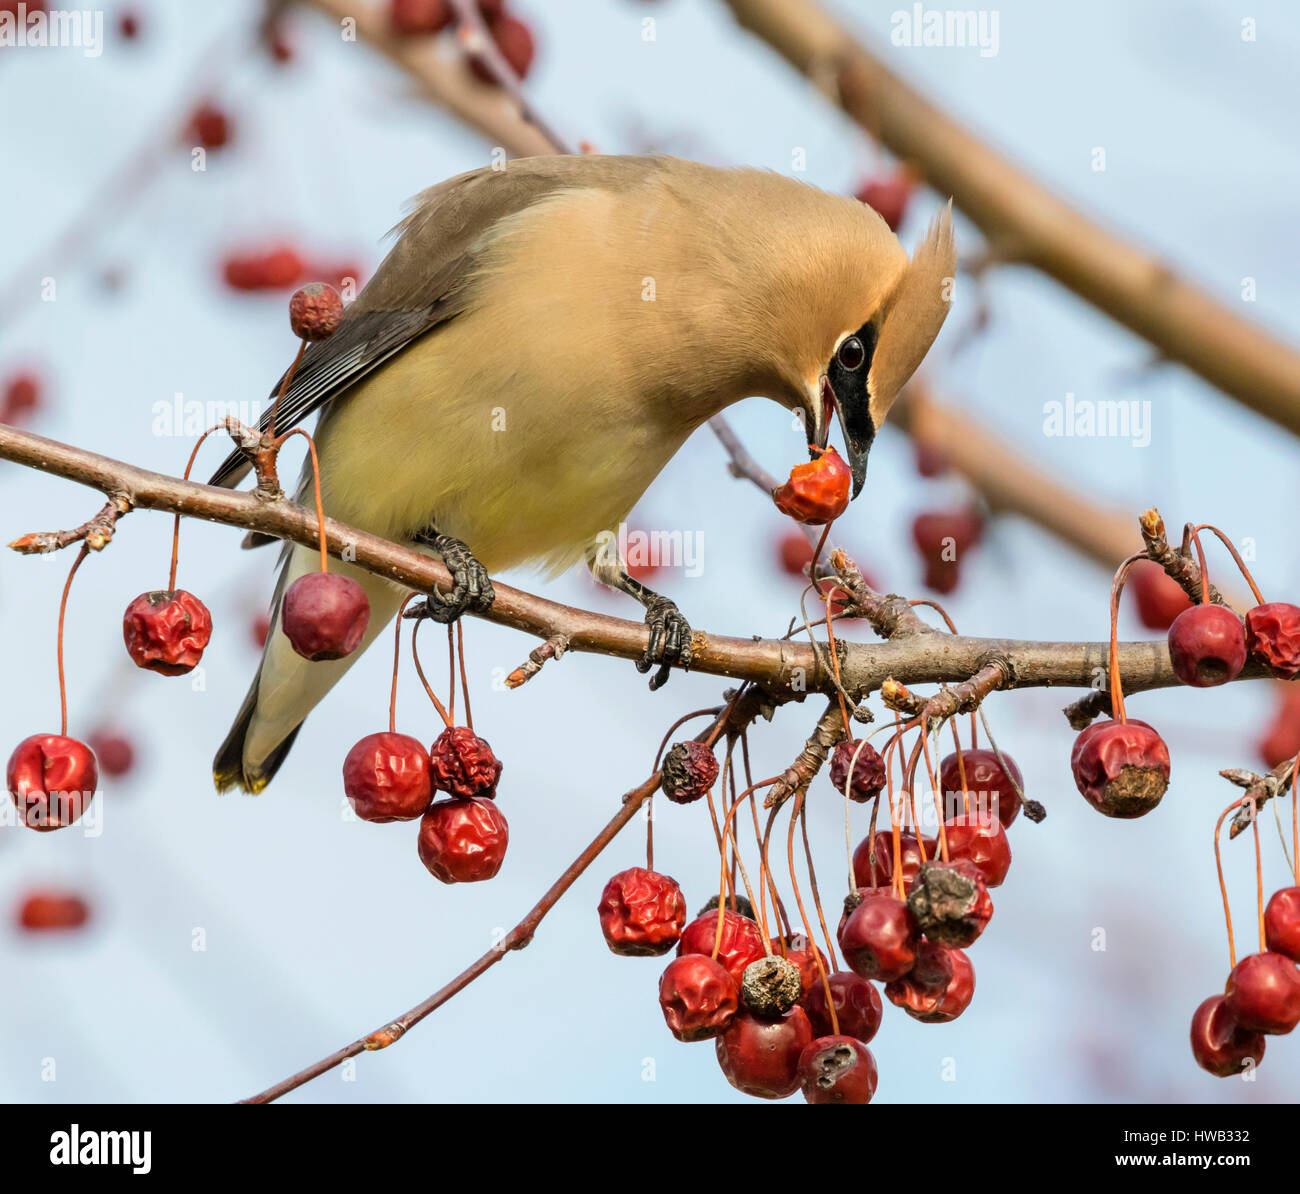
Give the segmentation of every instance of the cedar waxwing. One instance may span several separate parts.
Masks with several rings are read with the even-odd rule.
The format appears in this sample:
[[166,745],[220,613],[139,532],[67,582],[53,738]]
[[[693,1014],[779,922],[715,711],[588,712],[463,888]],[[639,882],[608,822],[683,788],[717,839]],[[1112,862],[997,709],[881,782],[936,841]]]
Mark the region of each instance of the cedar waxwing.
[[[585,556],[596,578],[640,600],[653,635],[639,670],[689,664],[690,630],[673,603],[632,580],[609,545],[613,531],[692,432],[735,401],[760,394],[802,414],[811,443],[826,446],[832,408],[841,424],[855,497],[862,487],[869,448],[897,395],[932,343],[947,313],[955,260],[949,212],[941,212],[910,263],[895,234],[870,207],[772,172],[711,167],[671,157],[543,156],[462,174],[420,195],[393,248],[328,340],[310,344],[275,419],[281,433],[321,410],[316,436],[325,511],[338,520],[441,556],[457,582],[451,593],[429,599],[429,612],[443,622],[491,603],[489,575],[531,562],[556,575]],[[406,590],[342,562],[336,568],[364,585],[372,611],[362,646],[342,661],[308,662],[278,630],[278,601],[287,584],[318,565],[315,551],[292,545],[286,550],[260,670],[213,766],[217,787],[261,791],[278,769],[307,714],[394,616]],[[249,469],[237,453],[214,476],[213,483],[235,485]]]

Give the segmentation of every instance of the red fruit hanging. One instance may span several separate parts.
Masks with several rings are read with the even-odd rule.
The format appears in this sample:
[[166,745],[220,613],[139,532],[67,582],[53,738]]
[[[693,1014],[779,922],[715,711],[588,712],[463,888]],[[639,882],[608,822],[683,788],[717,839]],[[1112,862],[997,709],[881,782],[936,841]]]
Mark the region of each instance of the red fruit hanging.
[[42,387],[40,378],[34,372],[20,372],[9,379],[0,398],[0,423],[15,424],[24,421],[28,415],[40,408],[42,397]]
[[841,741],[836,747],[831,758],[829,772],[832,784],[841,795],[845,795],[851,772],[852,786],[847,794],[854,802],[867,802],[879,794],[886,784],[886,773],[884,760],[871,743],[852,739]]
[[1246,1030],[1276,1035],[1289,1033],[1300,1021],[1300,971],[1288,957],[1278,953],[1267,952],[1250,955],[1238,962],[1229,975],[1224,997],[1227,1007],[1238,1024]]
[[7,784],[21,823],[33,829],[44,832],[66,827],[77,821],[90,803],[98,787],[98,770],[96,758],[90,748],[76,739],[54,734],[31,735],[19,743],[9,758],[7,769]]
[[992,816],[974,814],[969,817],[960,817],[945,823],[945,836],[950,860],[954,862],[967,862],[977,869],[987,887],[998,887],[1004,880],[1011,864],[1012,857],[1009,842],[1001,821]]
[[186,674],[199,663],[212,634],[212,617],[205,605],[194,595],[184,590],[147,592],[137,597],[128,605],[123,617],[123,636],[128,653],[137,666],[169,676]]
[[1129,719],[1126,723],[1110,720],[1095,722],[1079,734],[1072,751],[1071,766],[1077,788],[1092,806],[1105,815],[1118,818],[1135,818],[1146,814],[1158,805],[1168,785],[1170,774],[1170,759],[1167,746],[1156,732],[1144,722]]
[[17,909],[16,922],[21,929],[32,932],[76,930],[86,924],[90,916],[90,907],[87,901],[77,894],[53,889],[31,891],[23,897]]
[[711,747],[697,741],[683,741],[673,745],[664,758],[661,770],[661,790],[670,801],[681,804],[690,803],[706,795],[716,781],[719,770],[718,761]]
[[865,978],[848,971],[838,971],[828,975],[826,985],[818,977],[803,999],[802,1003],[815,1032],[820,1036],[832,1035],[833,1029],[826,997],[826,986],[829,985],[831,1000],[835,1010],[840,1032],[868,1044],[878,1030],[882,1014],[882,1004],[875,986]]
[[327,339],[335,333],[342,319],[344,311],[342,298],[334,287],[318,282],[312,282],[300,288],[291,296],[289,306],[291,327],[295,335],[305,341],[319,341]]
[[739,1010],[739,995],[737,983],[723,966],[704,955],[688,954],[672,961],[662,975],[659,986],[659,1002],[669,1029],[679,1041],[691,1042],[712,1038],[725,1030]]
[[106,775],[119,777],[129,773],[135,762],[135,752],[132,742],[122,734],[101,731],[90,735],[88,743],[98,762],[99,769]]
[[850,501],[852,480],[851,471],[833,446],[825,449],[809,446],[813,459],[807,463],[794,466],[786,483],[773,490],[772,497],[778,509],[798,522],[809,525],[824,525],[833,521],[843,513]]
[[368,735],[357,742],[348,753],[343,764],[344,792],[356,815],[363,820],[378,823],[412,820],[423,815],[430,806],[433,796],[429,757],[422,744],[416,738],[393,732],[381,732]]
[[802,1008],[796,1006],[777,1019],[761,1018],[745,1010],[739,1011],[716,1041],[717,1058],[724,1074],[734,1087],[751,1096],[769,1099],[786,1098],[799,1088],[798,1066],[801,1054],[813,1039],[811,1025]]
[[476,882],[491,879],[498,873],[504,860],[508,842],[508,824],[493,800],[476,797],[435,802],[422,817],[417,851],[426,869],[443,883]]
[[778,556],[782,569],[792,576],[806,579],[806,568],[813,558],[813,547],[804,533],[792,529],[782,537],[778,544]]
[[1246,644],[1249,654],[1268,667],[1273,674],[1287,680],[1295,679],[1300,673],[1300,608],[1290,603],[1275,602],[1258,605],[1247,612],[1245,619]]
[[853,971],[862,977],[886,982],[901,977],[911,969],[920,940],[920,931],[915,918],[907,904],[888,893],[868,894],[849,915],[839,933],[839,943],[846,962]]
[[886,985],[885,994],[890,1001],[915,1019],[928,1023],[950,1022],[966,1010],[973,998],[975,981],[973,967],[963,949],[939,947],[926,941],[918,952],[916,963],[909,974]]
[[770,954],[758,959],[748,965],[743,972],[740,985],[742,1007],[765,1019],[772,1019],[782,1016],[797,1004],[803,993],[801,973],[796,965],[778,954]]
[[863,1105],[870,1102],[877,1088],[878,1074],[874,1057],[863,1042],[848,1035],[826,1035],[812,1041],[801,1053],[797,1068],[798,1078],[805,1100],[810,1104],[828,1104]]
[[[535,41],[528,26],[513,16],[504,14],[488,18],[488,31],[505,61],[520,81],[529,73],[535,54]],[[496,78],[491,69],[479,55],[471,55],[468,61],[471,71],[482,83],[496,85]]]
[[1265,910],[1264,922],[1267,947],[1270,952],[1284,955],[1294,962],[1300,962],[1300,887],[1294,886],[1278,890],[1271,897]]
[[[801,998],[808,994],[814,984],[820,984],[820,977],[823,972],[829,975],[830,967],[822,951],[802,933],[795,933],[786,938],[776,937],[771,938],[770,944],[773,954],[785,958],[798,969],[801,981]],[[819,959],[821,964],[820,971],[818,965]]]
[[1167,639],[1174,672],[1184,684],[1199,687],[1217,686],[1232,680],[1240,673],[1246,658],[1246,642],[1242,622],[1235,613],[1223,606],[1203,603],[1185,611],[1177,617],[1169,629]]
[[[887,887],[892,884],[894,872],[894,844],[892,831],[876,831],[874,838],[869,834],[855,848],[852,863],[857,885],[864,888]],[[922,862],[921,844],[913,833],[903,831],[899,836],[903,890],[908,888]],[[935,839],[925,838],[923,842],[926,859],[934,857],[937,847]]]
[[922,865],[909,889],[907,905],[921,931],[931,943],[956,948],[968,946],[979,937],[993,914],[993,905],[981,873],[972,863],[931,861]]
[[614,875],[605,886],[598,907],[601,928],[607,944],[613,953],[629,956],[665,954],[679,941],[687,916],[686,904],[680,886],[671,877],[640,867],[634,867]]
[[397,36],[422,36],[436,34],[451,24],[455,12],[448,0],[389,0],[389,23],[391,31]]
[[493,798],[503,768],[487,741],[466,726],[452,726],[445,729],[433,743],[429,751],[434,788],[459,797],[483,796]]
[[1288,685],[1284,687],[1278,686],[1274,716],[1257,744],[1258,751],[1269,769],[1300,754],[1300,686]]
[[1198,1064],[1210,1073],[1220,1077],[1233,1076],[1259,1065],[1264,1055],[1266,1042],[1262,1034],[1244,1029],[1239,1025],[1228,1008],[1224,996],[1218,995],[1205,999],[1197,1009],[1191,1021],[1190,1041],[1193,1054]]
[[1192,607],[1192,603],[1180,585],[1170,577],[1160,565],[1150,560],[1135,561],[1128,574],[1126,589],[1132,591],[1136,600],[1138,616],[1144,626],[1151,630],[1166,631],[1181,613]]
[[[1022,806],[1023,778],[1017,764],[1006,752],[997,752],[985,749],[970,749],[961,752],[960,756],[955,752],[946,756],[940,766],[940,778],[946,816],[951,818],[967,809],[972,813],[995,812],[1004,827],[1008,827],[1016,818]],[[965,800],[963,796],[962,773],[965,777]]]
[[352,653],[361,641],[369,621],[370,607],[364,589],[357,581],[337,573],[315,572],[298,577],[285,592],[281,606],[281,627],[296,652],[312,662],[340,659]]
[[[762,932],[757,923],[726,908],[723,914],[721,943],[718,949],[717,959],[739,985],[747,965],[766,955]],[[688,924],[682,932],[677,952],[679,956],[691,954],[713,955],[718,925],[717,911],[709,911],[699,916]]]
[[943,595],[956,589],[959,579],[959,568],[967,550],[975,546],[983,535],[983,520],[976,512],[966,507],[952,510],[925,512],[914,518],[911,535],[924,564],[924,582],[927,587]]
[[213,103],[204,101],[192,111],[186,130],[186,137],[206,150],[213,150],[222,148],[228,143],[231,136],[231,123],[225,111]]
[[905,217],[914,186],[910,171],[904,168],[892,174],[868,179],[861,184],[855,194],[857,199],[871,207],[881,216],[892,231],[897,232]]

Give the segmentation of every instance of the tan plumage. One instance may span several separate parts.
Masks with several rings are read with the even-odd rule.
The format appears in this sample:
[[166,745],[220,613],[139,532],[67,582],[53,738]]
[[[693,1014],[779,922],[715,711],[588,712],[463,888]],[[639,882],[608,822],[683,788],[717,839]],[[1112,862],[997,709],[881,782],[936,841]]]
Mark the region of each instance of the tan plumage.
[[[389,539],[408,540],[430,525],[463,541],[493,574],[530,561],[557,572],[580,559],[598,534],[616,527],[687,437],[711,416],[741,398],[759,394],[806,413],[816,434],[825,424],[820,382],[839,340],[885,311],[869,382],[871,414],[877,425],[938,331],[947,307],[943,283],[954,271],[947,215],[940,218],[911,266],[896,238],[869,207],[769,172],[717,169],[668,157],[533,158],[460,176],[426,191],[402,226],[399,241],[347,314],[336,338],[310,348],[277,422],[283,428],[328,401],[316,432],[327,513]],[[336,663],[308,663],[272,627],[258,680],[214,766],[218,786],[264,787],[304,717],[359,653]],[[388,583],[349,569],[366,586],[372,605],[369,641],[387,624],[403,594]],[[312,553],[294,547],[287,564],[288,580],[314,566]],[[233,461],[216,479],[230,483],[242,472]]]

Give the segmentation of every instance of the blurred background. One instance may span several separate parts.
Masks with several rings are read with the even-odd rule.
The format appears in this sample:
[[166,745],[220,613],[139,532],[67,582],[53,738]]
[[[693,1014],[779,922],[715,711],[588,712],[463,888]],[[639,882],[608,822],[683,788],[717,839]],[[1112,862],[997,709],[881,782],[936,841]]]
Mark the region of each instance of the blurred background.
[[[418,863],[414,825],[367,825],[347,816],[339,765],[351,741],[386,725],[388,650],[371,651],[308,722],[283,773],[261,798],[214,794],[208,766],[254,670],[275,552],[240,553],[238,531],[187,522],[178,581],[210,605],[217,628],[200,672],[171,681],[133,668],[121,650],[120,612],[134,595],[165,584],[171,520],[137,512],[81,571],[68,610],[70,733],[99,738],[105,769],[96,834],[0,830],[0,968],[11,996],[0,1044],[0,1097],[13,1102],[227,1100],[249,1095],[394,1017],[448,980],[519,919],[649,771],[660,735],[681,713],[717,702],[722,681],[682,674],[654,695],[628,662],[572,655],[513,693],[499,683],[535,643],[482,621],[466,626],[476,724],[506,765],[498,797],[512,828],[507,864],[493,883],[444,888]],[[213,404],[260,403],[294,351],[285,300],[303,280],[366,280],[410,195],[490,159],[487,141],[420,97],[410,78],[311,4],[288,5],[269,26],[258,2],[107,4],[101,50],[1,46],[0,419],[146,467],[178,474]],[[1192,1010],[1226,978],[1227,952],[1212,849],[1213,822],[1235,793],[1216,773],[1300,745],[1300,714],[1272,682],[1138,696],[1129,712],[1158,726],[1173,753],[1173,783],[1159,810],[1137,823],[1105,820],[1078,798],[1069,771],[1068,693],[1036,690],[994,697],[986,711],[1048,819],[1011,827],[1015,863],[973,958],[979,983],[971,1010],[949,1026],[920,1025],[889,1006],[875,1042],[882,1103],[1294,1101],[1300,1041],[1275,1037],[1255,1082],[1215,1080],[1195,1067],[1186,1038]],[[1300,164],[1293,123],[1300,16],[1283,0],[1253,4],[1258,36],[1244,41],[1237,5],[1166,0],[998,4],[997,48],[892,45],[897,4],[824,0],[889,65],[1046,186],[1288,342],[1300,340],[1295,204]],[[1189,519],[1218,523],[1248,553],[1266,599],[1295,599],[1300,585],[1293,506],[1298,451],[1290,435],[1176,366],[1153,364],[1151,347],[1039,273],[997,266],[960,279],[954,311],[926,365],[935,390],[1006,448],[1100,508],[1132,516],[1157,504],[1173,531]],[[900,195],[897,162],[714,0],[509,0],[533,41],[525,88],[552,126],[605,152],[661,151],[775,170],[889,205],[910,248],[940,201],[922,186]],[[640,821],[572,888],[535,937],[398,1045],[308,1085],[295,1101],[738,1101],[708,1046],[673,1042],[656,1003],[660,960],[615,958],[604,946],[594,909],[606,878],[644,857]],[[939,599],[968,634],[1099,640],[1106,636],[1109,572],[1020,514],[989,515],[975,486],[891,428],[873,452],[869,487],[835,532],[880,587]],[[701,630],[779,635],[797,610],[800,582],[781,562],[789,524],[748,486],[730,478],[720,444],[702,428],[647,494],[632,525],[688,533],[703,552],[698,568],[660,567],[653,580]],[[55,613],[71,552],[54,559],[0,556],[6,674],[0,717],[10,743],[56,726]],[[78,525],[100,507],[97,493],[0,464],[3,536]],[[705,808],[660,809],[655,858],[698,908],[717,885],[717,855]],[[1149,438],[1045,435],[1046,412],[1065,399],[1148,403]],[[786,414],[754,399],[733,409],[733,425],[767,469],[782,476],[801,454]],[[827,904],[838,903],[844,870],[842,805],[823,775],[809,797],[814,846]],[[757,774],[775,774],[793,759],[822,705],[788,706],[750,736]],[[939,575],[913,540],[918,514],[974,512],[983,534]],[[628,602],[576,572],[549,584],[530,574],[503,578],[557,600],[634,618]],[[1248,834],[1224,848],[1241,945],[1250,952],[1255,864]],[[436,715],[404,666],[398,728],[430,740]],[[1287,880],[1270,813],[1264,828],[1266,893]],[[1121,634],[1159,637],[1126,597]],[[1212,575],[1242,592],[1223,550],[1210,547]],[[958,216],[962,258],[980,258],[980,234]],[[205,444],[196,473],[206,478],[227,447]],[[433,673],[445,665],[438,634],[425,636]]]

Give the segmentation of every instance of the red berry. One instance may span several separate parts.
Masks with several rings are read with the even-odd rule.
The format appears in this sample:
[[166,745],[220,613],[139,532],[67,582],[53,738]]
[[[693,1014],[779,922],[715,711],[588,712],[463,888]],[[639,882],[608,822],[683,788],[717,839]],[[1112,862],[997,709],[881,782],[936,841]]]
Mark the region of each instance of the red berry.
[[1246,643],[1249,653],[1268,667],[1273,674],[1287,680],[1295,679],[1300,673],[1300,607],[1286,602],[1262,604],[1248,611],[1245,618]]
[[920,940],[920,931],[913,913],[907,904],[887,892],[867,895],[848,917],[839,934],[841,950],[849,967],[862,977],[886,982],[901,977],[911,969]]
[[797,1068],[798,1078],[805,1100],[810,1104],[868,1104],[876,1091],[878,1079],[876,1063],[870,1051],[862,1041],[846,1035],[827,1035],[811,1041],[801,1053]]
[[879,794],[886,784],[886,772],[884,760],[870,742],[855,740],[844,740],[837,745],[831,757],[829,772],[831,781],[836,790],[844,796],[851,772],[853,786],[847,793],[854,802],[867,802]]
[[492,800],[475,797],[467,799],[452,799],[433,803],[422,818],[418,842],[418,853],[427,870],[443,883],[476,882],[493,878],[502,867],[508,843],[508,826],[504,816]]
[[909,890],[907,904],[920,929],[931,942],[953,948],[965,947],[973,943],[984,930],[993,913],[993,904],[980,871],[972,863],[931,861],[922,865]]
[[782,569],[793,577],[806,579],[807,575],[805,570],[813,556],[813,548],[806,535],[798,530],[791,530],[781,538],[778,544],[778,556]]
[[970,1004],[974,991],[974,971],[967,955],[959,948],[945,948],[927,941],[922,943],[912,970],[905,976],[886,984],[885,994],[890,1001],[915,1019],[929,1023],[948,1022],[958,1017]]
[[1190,1033],[1191,1048],[1196,1061],[1202,1068],[1219,1077],[1232,1076],[1259,1065],[1264,1055],[1266,1042],[1262,1034],[1244,1029],[1239,1025],[1228,1008],[1224,996],[1219,995],[1204,999],[1192,1017]]
[[1079,734],[1072,751],[1071,766],[1077,788],[1093,807],[1107,816],[1129,819],[1145,815],[1158,805],[1168,785],[1170,773],[1170,760],[1167,746],[1156,732],[1144,722],[1133,720],[1124,723],[1114,720],[1096,721]]
[[[970,749],[947,755],[940,764],[940,778],[944,799],[946,816],[951,818],[968,808],[972,816],[984,812],[995,812],[1004,827],[1009,827],[1021,809],[1024,786],[1022,775],[1013,759],[1005,752],[1001,752],[1001,762],[997,751],[982,749]],[[963,770],[965,778],[965,798],[962,781]]]
[[[814,985],[819,985],[821,972],[830,973],[830,968],[823,953],[803,933],[795,933],[786,938],[772,937],[770,944],[772,953],[779,957],[783,957],[799,970],[801,985],[801,999],[808,994]],[[818,968],[818,958],[821,963],[821,969]]]
[[[721,944],[718,949],[717,960],[728,972],[739,986],[745,969],[751,963],[767,955],[761,929],[756,922],[728,909],[723,912]],[[717,910],[704,913],[689,923],[682,932],[677,951],[679,956],[694,954],[713,956],[718,927]]]
[[140,595],[129,604],[123,616],[123,634],[128,653],[137,666],[171,676],[186,674],[199,663],[212,634],[212,617],[202,602],[186,590],[148,592]]
[[1217,686],[1232,680],[1240,673],[1246,658],[1246,642],[1241,620],[1230,610],[1221,605],[1204,604],[1192,607],[1178,616],[1168,631],[1168,644],[1174,672],[1184,684],[1199,687]]
[[979,872],[988,888],[999,886],[1004,880],[1011,864],[1011,848],[1003,825],[995,816],[973,814],[968,817],[959,816],[945,824],[945,836],[950,860],[954,862],[964,861],[974,866]]
[[299,577],[286,589],[281,606],[281,627],[296,652],[311,661],[336,660],[351,654],[363,636],[369,621],[370,607],[364,589],[357,581],[337,573],[313,572]]
[[82,927],[90,918],[90,907],[85,899],[73,893],[56,890],[35,890],[24,896],[18,908],[16,919],[19,928],[28,931],[49,931],[72,930]]
[[1192,603],[1180,585],[1168,575],[1160,565],[1151,560],[1142,560],[1135,563],[1128,574],[1126,588],[1134,593],[1139,617],[1144,626],[1151,630],[1166,631],[1181,613],[1192,607]]
[[1284,955],[1294,961],[1300,962],[1300,887],[1294,886],[1278,890],[1271,897],[1265,910],[1265,932],[1268,951]]
[[1258,751],[1270,769],[1300,753],[1300,686],[1288,685],[1280,689],[1275,714],[1268,728],[1258,744]]
[[945,475],[950,470],[950,461],[946,453],[935,445],[927,442],[914,440],[914,455],[916,470],[921,477],[932,479]]
[[211,150],[222,148],[228,143],[231,135],[231,123],[226,112],[213,103],[205,101],[199,104],[192,112],[187,128],[186,135],[204,149]]
[[281,245],[273,247],[262,255],[260,262],[261,284],[263,288],[278,289],[293,286],[301,279],[305,270],[304,262],[296,249],[289,245]]
[[[864,888],[887,887],[892,884],[894,872],[894,847],[892,831],[877,831],[873,839],[870,833],[857,846],[853,855],[853,868],[857,885]],[[922,844],[912,832],[901,832],[899,836],[902,876],[902,886],[906,891],[922,862],[921,848],[923,843],[926,858],[933,858],[938,844],[934,839],[925,838]]]
[[343,780],[344,792],[356,815],[363,820],[378,823],[412,820],[423,815],[430,806],[433,796],[429,757],[422,744],[416,738],[393,732],[377,732],[362,738],[351,748],[343,764]]
[[76,739],[54,734],[31,735],[19,743],[9,758],[7,770],[7,785],[23,824],[42,832],[66,827],[79,819],[93,798],[98,786],[98,770],[96,758],[90,748]]
[[256,616],[250,626],[250,637],[254,645],[259,648],[264,647],[270,632],[271,622],[269,614],[264,613]]
[[814,458],[807,463],[794,466],[786,483],[773,490],[772,497],[778,509],[798,522],[809,525],[824,525],[833,521],[843,513],[850,501],[852,480],[850,469],[833,446],[823,449],[815,447],[809,448]]
[[881,216],[892,231],[897,232],[903,221],[913,189],[913,182],[909,172],[903,168],[892,175],[869,179],[860,185],[855,197],[861,202],[871,207]]
[[644,868],[634,867],[613,876],[605,886],[598,908],[600,923],[607,944],[613,953],[629,956],[665,954],[678,942],[686,922],[687,910],[683,894],[677,882],[670,877]]
[[726,1029],[739,1009],[739,995],[736,980],[719,963],[704,955],[688,954],[672,961],[662,975],[659,986],[659,1001],[668,1027],[678,1041],[691,1042],[714,1037]]
[[836,1014],[840,1033],[868,1043],[878,1030],[882,1014],[882,1004],[875,986],[866,979],[847,971],[838,971],[828,975],[825,985],[818,976],[802,1001],[805,1010],[816,1033],[823,1036],[832,1034],[833,1029],[826,999],[826,986],[829,985],[831,998]]
[[681,804],[690,803],[706,795],[718,777],[719,765],[711,747],[697,741],[683,741],[673,745],[664,758],[661,771],[661,789],[670,801]]
[[1243,1029],[1268,1034],[1287,1034],[1300,1022],[1300,971],[1288,957],[1278,953],[1267,952],[1250,955],[1239,961],[1230,973],[1225,990],[1225,1002],[1233,1017]]
[[134,10],[128,9],[121,12],[118,16],[118,27],[119,35],[125,40],[134,40],[140,33],[140,17]]
[[121,734],[100,731],[89,736],[89,744],[104,774],[116,777],[127,774],[133,768],[135,757],[134,748],[130,740]]
[[966,551],[977,544],[983,534],[983,519],[971,509],[960,508],[954,510],[925,512],[915,517],[912,527],[913,541],[921,556],[924,566],[924,584],[938,593],[950,593],[956,588],[959,578],[959,567]]
[[449,25],[454,17],[454,10],[448,0],[389,0],[389,23],[392,32],[399,36],[420,36],[436,34]]
[[9,379],[4,388],[3,396],[0,400],[0,422],[15,424],[21,422],[41,405],[42,389],[40,378],[34,372],[20,372]]
[[[517,18],[504,14],[488,19],[488,30],[499,51],[516,76],[522,80],[528,75],[535,53],[535,42],[529,27]],[[496,80],[491,70],[479,56],[473,54],[468,61],[473,74],[485,84],[495,84]]]
[[433,743],[429,751],[434,788],[459,797],[483,796],[492,798],[503,768],[487,741],[465,726],[453,726],[445,729]]
[[290,299],[289,307],[291,326],[295,335],[304,340],[317,341],[327,339],[335,333],[343,316],[343,303],[338,291],[331,286],[318,282],[311,282],[294,292]]
[[717,1058],[724,1074],[734,1087],[754,1097],[776,1099],[788,1097],[799,1088],[799,1060],[803,1050],[813,1041],[811,1025],[802,1008],[795,1006],[777,1019],[761,1018],[745,1010],[739,1011],[716,1041]]

